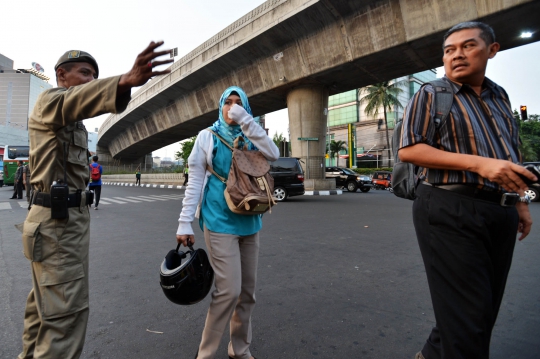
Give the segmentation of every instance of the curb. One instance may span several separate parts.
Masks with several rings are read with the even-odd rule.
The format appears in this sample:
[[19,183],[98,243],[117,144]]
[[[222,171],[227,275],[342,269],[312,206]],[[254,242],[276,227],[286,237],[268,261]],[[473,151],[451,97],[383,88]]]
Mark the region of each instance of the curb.
[[[139,187],[155,188],[159,188],[178,189],[185,189],[188,187],[186,186],[157,184],[144,184]],[[104,182],[101,184],[106,185],[122,186],[137,187],[132,183],[110,182],[109,182]]]
[[319,195],[323,196],[328,195],[340,195],[344,192],[341,190],[325,190],[323,191],[305,191],[304,195],[308,195],[312,196]]

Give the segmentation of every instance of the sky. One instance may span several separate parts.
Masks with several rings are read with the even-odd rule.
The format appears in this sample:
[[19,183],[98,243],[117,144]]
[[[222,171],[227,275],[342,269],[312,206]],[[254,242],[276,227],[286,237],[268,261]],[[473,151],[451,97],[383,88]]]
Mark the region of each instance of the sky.
[[[54,66],[59,57],[68,50],[76,49],[90,52],[97,59],[101,78],[117,75],[129,71],[136,57],[151,41],[165,40],[164,48],[178,47],[179,59],[235,21],[264,2],[263,0],[237,0],[233,2],[210,0],[128,0],[95,0],[91,2],[60,0],[37,1],[33,0],[9,0],[2,3],[0,53],[14,61],[15,68],[30,68],[32,62],[38,62],[45,70],[45,74],[51,78],[50,83],[55,87]],[[540,91],[535,87],[540,80],[540,42],[501,52],[488,64],[487,76],[507,90],[513,107],[517,109],[521,105],[528,105],[528,114],[540,114]],[[276,132],[288,135],[288,118],[286,109],[266,115],[266,125],[271,136]],[[173,157],[180,147],[177,143],[153,152],[154,156]],[[103,123],[107,115],[84,121],[87,129],[92,132]],[[438,76],[444,75],[442,69],[438,69]]]

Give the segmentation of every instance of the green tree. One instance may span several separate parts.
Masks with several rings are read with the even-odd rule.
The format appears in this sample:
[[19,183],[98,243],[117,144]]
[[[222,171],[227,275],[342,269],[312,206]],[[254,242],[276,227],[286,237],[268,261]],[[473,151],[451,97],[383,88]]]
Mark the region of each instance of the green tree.
[[521,140],[520,151],[521,152],[523,161],[537,161],[540,157],[540,115],[534,114],[528,115],[528,119],[525,121],[521,121],[520,115],[517,110],[513,111],[514,118],[518,121],[520,129],[520,136]]
[[193,138],[187,139],[182,142],[180,142],[180,151],[176,152],[175,155],[175,159],[182,159],[184,164],[184,167],[187,162],[188,158],[192,151],[197,137],[198,136],[194,136]]
[[[364,89],[368,94],[361,98],[360,102],[367,104],[365,108],[365,113],[368,115],[377,116],[382,106],[386,133],[387,150],[391,149],[390,145],[387,118],[387,111],[389,111],[393,108],[397,110],[403,108],[397,96],[404,91],[398,87],[397,88],[398,83],[390,83],[389,81],[385,81],[369,86]],[[388,157],[388,167],[390,167],[390,154]]]
[[278,135],[277,131],[273,136],[272,140],[279,149],[280,147],[280,143],[286,141],[286,139],[283,135],[283,133],[279,133]]
[[[330,157],[331,159],[335,157],[335,156],[339,156],[339,152],[343,149],[346,149],[346,144],[348,144],[344,141],[338,140],[339,141],[331,140],[330,144],[327,147],[327,153],[330,152]],[[335,166],[338,166],[338,158],[340,157],[337,157]]]

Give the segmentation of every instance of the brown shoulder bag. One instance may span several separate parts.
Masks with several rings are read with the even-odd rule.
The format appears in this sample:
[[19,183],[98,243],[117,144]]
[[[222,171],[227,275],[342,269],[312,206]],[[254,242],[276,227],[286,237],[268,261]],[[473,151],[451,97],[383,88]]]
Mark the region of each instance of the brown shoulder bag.
[[239,147],[239,139],[243,141],[243,137],[236,138],[232,148],[226,141],[213,131],[208,129],[213,134],[232,151],[232,160],[228,178],[224,178],[216,173],[208,164],[207,169],[226,185],[224,192],[225,199],[229,208],[233,213],[245,215],[259,215],[271,210],[271,207],[277,203],[272,195],[274,188],[274,182],[273,178],[269,173],[270,167],[264,155],[259,151],[249,151],[245,145],[241,150]]

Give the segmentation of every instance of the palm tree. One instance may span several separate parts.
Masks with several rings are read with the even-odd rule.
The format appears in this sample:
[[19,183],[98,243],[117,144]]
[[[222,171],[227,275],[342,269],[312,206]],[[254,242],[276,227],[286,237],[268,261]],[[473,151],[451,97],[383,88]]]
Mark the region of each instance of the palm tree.
[[[346,143],[345,141],[337,140],[339,141],[332,140],[329,145],[328,148],[330,155],[331,160],[335,155],[339,156],[339,152],[343,149],[346,149]],[[340,157],[337,157],[336,162],[336,166],[338,166],[338,158]]]
[[[393,106],[395,110],[403,108],[397,97],[403,90],[397,87],[397,83],[390,84],[389,80],[369,86],[365,88],[367,95],[360,99],[360,103],[367,103],[365,110],[366,115],[370,115],[377,116],[381,107],[383,108],[386,133],[386,140],[387,144],[386,148],[390,151],[390,145],[387,118],[387,110],[390,111]],[[390,167],[390,156],[388,156],[388,167]]]

